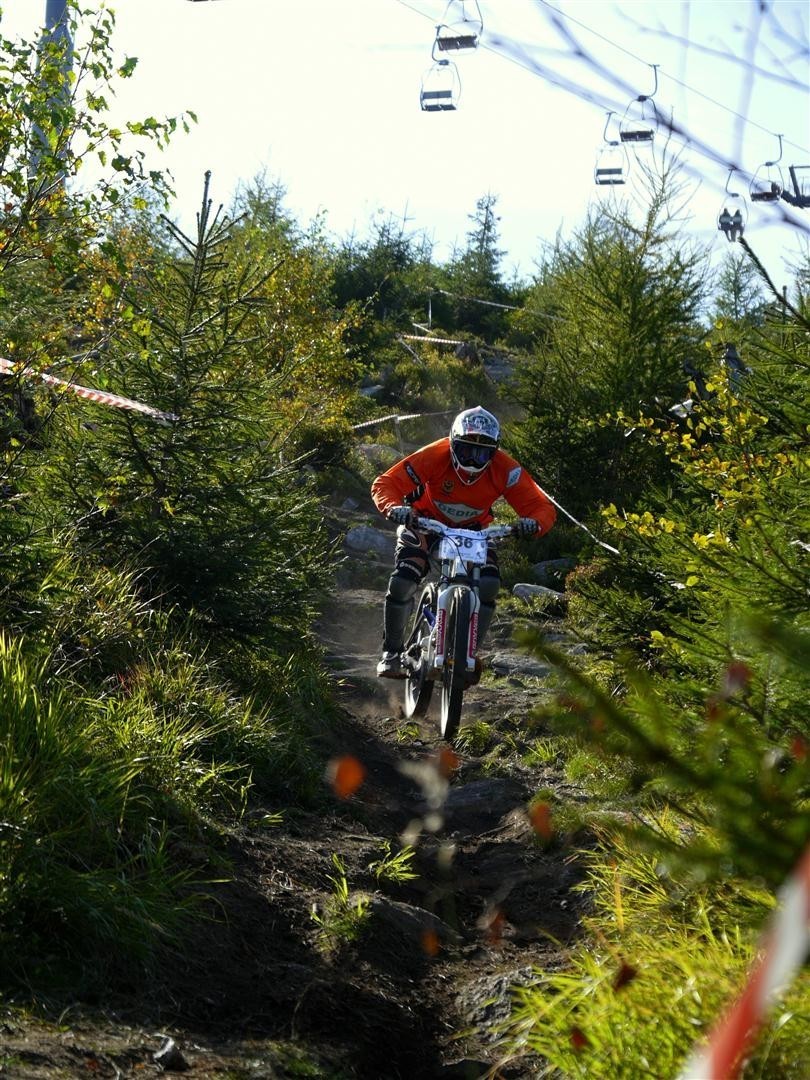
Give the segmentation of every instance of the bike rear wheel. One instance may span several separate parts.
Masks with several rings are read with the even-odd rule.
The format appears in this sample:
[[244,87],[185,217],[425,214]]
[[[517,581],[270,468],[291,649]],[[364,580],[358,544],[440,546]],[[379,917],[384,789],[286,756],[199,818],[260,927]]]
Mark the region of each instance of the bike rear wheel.
[[455,588],[448,609],[448,619],[445,640],[445,655],[441,685],[440,732],[443,738],[451,742],[459,728],[463,699],[463,695],[466,685],[466,670],[469,623],[471,611],[471,594],[467,588]]
[[[404,648],[405,663],[408,671],[405,682],[404,695],[404,714],[406,718],[424,715],[427,711],[433,691],[433,682],[428,676],[432,666],[430,654],[430,637],[435,619],[436,585],[429,585],[422,593],[414,615],[411,631]],[[432,620],[425,612],[432,613]]]

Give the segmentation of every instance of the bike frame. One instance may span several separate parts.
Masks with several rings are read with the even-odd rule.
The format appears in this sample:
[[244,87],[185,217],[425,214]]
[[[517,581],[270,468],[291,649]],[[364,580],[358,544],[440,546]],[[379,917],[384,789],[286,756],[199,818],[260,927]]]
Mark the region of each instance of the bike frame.
[[452,741],[459,727],[464,691],[476,682],[476,660],[480,604],[478,585],[482,566],[487,563],[488,544],[514,534],[511,526],[490,526],[481,530],[459,529],[430,518],[418,518],[414,524],[415,529],[440,536],[438,551],[430,554],[431,565],[439,570],[438,582],[426,585],[415,612],[413,626],[403,655],[406,668],[404,715],[410,717],[427,713],[435,682],[441,687],[439,730],[444,738]]
[[[462,588],[470,592],[471,605],[467,630],[466,671],[470,674],[474,673],[477,649],[480,602],[478,586],[482,566],[486,564],[487,544],[512,535],[512,527],[495,525],[479,530],[459,529],[430,518],[418,518],[415,526],[423,531],[439,535],[448,544],[440,546],[440,556],[431,556],[431,562],[439,567],[435,621],[435,633],[431,635],[432,652],[431,677],[436,677],[442,672],[446,661],[446,631],[450,603],[455,589]],[[447,553],[451,547],[455,549],[452,555]]]

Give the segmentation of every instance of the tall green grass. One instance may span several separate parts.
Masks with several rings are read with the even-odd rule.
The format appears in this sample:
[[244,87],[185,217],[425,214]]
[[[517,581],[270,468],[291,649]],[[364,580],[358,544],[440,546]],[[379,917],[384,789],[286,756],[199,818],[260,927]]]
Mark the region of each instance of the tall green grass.
[[[687,888],[678,884],[655,857],[632,849],[621,835],[603,833],[599,849],[583,854],[589,870],[582,887],[592,897],[592,912],[584,922],[585,938],[574,947],[563,970],[539,972],[532,986],[516,988],[511,1018],[503,1033],[503,1046],[511,1057],[532,1051],[546,1061],[544,1076],[615,1080],[636,1080],[641,1076],[674,1077],[695,1042],[705,1035],[742,987],[754,953],[757,935],[773,901],[767,892],[748,887]],[[800,1080],[810,1074],[810,979],[805,975],[794,983],[763,1033],[743,1075],[774,1080]]]
[[169,829],[154,815],[143,776],[143,764],[133,755],[104,753],[104,730],[88,699],[51,685],[48,674],[48,660],[26,654],[24,643],[0,636],[0,926],[0,969],[12,977],[34,980],[55,963],[98,953],[112,959],[126,954],[144,960],[158,939],[175,928],[186,906],[182,894],[188,875],[168,857]]
[[[171,642],[106,682],[103,693],[54,673],[54,654],[27,640],[0,634],[0,968],[8,985],[65,979],[101,980],[116,963],[147,966],[165,943],[175,938],[206,887],[205,878],[222,873],[216,850],[219,826],[239,821],[259,773],[262,794],[282,803],[292,788],[310,783],[316,771],[305,728],[274,719],[268,707],[232,688],[213,661]],[[192,840],[195,866],[188,866],[187,845],[177,841]]]

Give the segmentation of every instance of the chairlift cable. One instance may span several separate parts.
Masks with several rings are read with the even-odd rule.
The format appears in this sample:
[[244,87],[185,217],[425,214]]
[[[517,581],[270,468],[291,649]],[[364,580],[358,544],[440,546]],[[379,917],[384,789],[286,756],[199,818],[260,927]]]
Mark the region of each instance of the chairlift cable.
[[[607,112],[617,113],[622,105],[618,100],[606,105],[604,97],[579,84],[574,83],[559,74],[539,69],[536,63],[509,53],[506,49],[482,41],[480,47],[538,77],[548,84],[569,93]],[[669,136],[697,155],[725,169],[731,168],[741,172],[748,172],[684,130],[675,127],[669,121]],[[750,125],[776,138],[775,133],[706,95],[680,80],[662,72],[673,81]],[[638,56],[553,6],[546,0],[537,0],[559,16],[577,24],[634,59],[650,67],[649,63]],[[789,214],[782,209],[782,219],[804,232],[810,231],[807,225]],[[433,21],[431,16],[406,0],[395,0],[402,6],[423,18]],[[501,39],[489,34],[490,40],[501,46],[515,45],[508,39]],[[785,143],[809,155],[807,149],[785,138]],[[699,177],[699,170],[691,169]]]
[[[596,105],[607,112],[617,113],[620,107],[618,101],[608,105],[604,105],[604,99],[597,96],[587,88],[544,70],[540,67],[524,53],[525,59],[510,54],[507,50],[516,44],[509,39],[498,39],[490,35],[490,40],[495,40],[502,48],[497,48],[483,43],[482,47],[504,59],[515,64],[549,84],[570,93],[591,104]],[[729,160],[687,130],[678,126],[671,119],[666,121],[670,137],[682,146],[716,165],[720,165],[726,170],[730,167],[737,171],[749,173],[736,163]],[[807,224],[790,215],[782,207],[781,214],[782,220],[804,232],[810,231]],[[702,175],[697,168],[687,166],[687,170],[700,177]],[[761,128],[771,134],[768,129]],[[402,4],[404,0],[397,0]],[[540,0],[545,4],[547,0]]]
[[[680,79],[670,74],[659,66],[660,73],[676,84],[748,124],[776,138],[776,133],[755,121],[748,118]],[[556,8],[547,0],[537,0],[563,19],[576,24],[611,46],[648,67],[652,66],[649,62],[572,16]],[[481,41],[481,47],[533,74],[539,74],[515,56],[510,56],[501,50]],[[606,111],[610,108],[602,99],[583,87],[578,95],[584,100]],[[423,18],[433,21],[432,16],[416,7],[407,0],[396,0],[397,3]],[[810,149],[788,139],[784,139],[785,144],[805,154],[810,154]],[[561,89],[570,91],[572,87],[562,82],[556,82],[543,73],[544,79]],[[618,100],[611,111],[617,112],[619,105]],[[705,154],[711,160],[721,161]]]
[[[693,93],[748,124],[776,138],[776,133],[760,124],[746,117],[685,82],[670,74],[658,65],[652,65],[631,51],[577,19],[573,16],[555,7],[547,0],[536,0],[547,7],[556,15],[584,29],[599,39],[648,67],[657,66],[660,72],[672,82]],[[789,140],[785,139],[786,144],[806,154],[810,153],[807,148]]]

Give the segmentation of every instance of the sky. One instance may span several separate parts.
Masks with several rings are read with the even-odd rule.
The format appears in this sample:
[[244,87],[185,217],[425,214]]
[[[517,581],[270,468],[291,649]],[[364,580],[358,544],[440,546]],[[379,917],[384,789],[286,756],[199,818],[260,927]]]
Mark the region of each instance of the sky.
[[[748,202],[747,238],[779,286],[790,280],[785,261],[796,262],[810,235],[810,211],[748,201],[750,177],[779,155],[779,134],[784,135],[780,166],[810,164],[809,11],[807,0],[772,0],[763,18],[758,0],[554,0],[465,0],[465,13],[484,22],[478,49],[452,55],[461,85],[455,111],[435,113],[420,110],[420,95],[438,24],[458,21],[459,0],[116,0],[116,52],[139,58],[135,75],[118,86],[112,121],[195,112],[200,121],[149,164],[171,169],[177,197],[172,213],[185,228],[193,223],[207,169],[214,201],[229,204],[237,187],[261,173],[286,189],[285,205],[303,227],[318,216],[335,240],[367,236],[373,222],[396,218],[410,233],[427,235],[439,262],[464,245],[478,198],[488,193],[496,195],[504,273],[528,278],[558,233],[568,238],[592,208],[620,197],[641,207],[640,160],[660,162],[663,147],[680,152],[685,166],[682,234],[718,259],[729,244],[716,226],[727,188]],[[607,135],[615,140],[619,121],[637,119],[638,95],[652,94],[657,72],[656,108],[680,131],[674,138],[658,125],[652,148],[629,150],[622,188],[596,187],[593,169],[604,142],[607,109],[614,109]],[[0,0],[4,35],[34,34],[45,13],[45,0]]]

